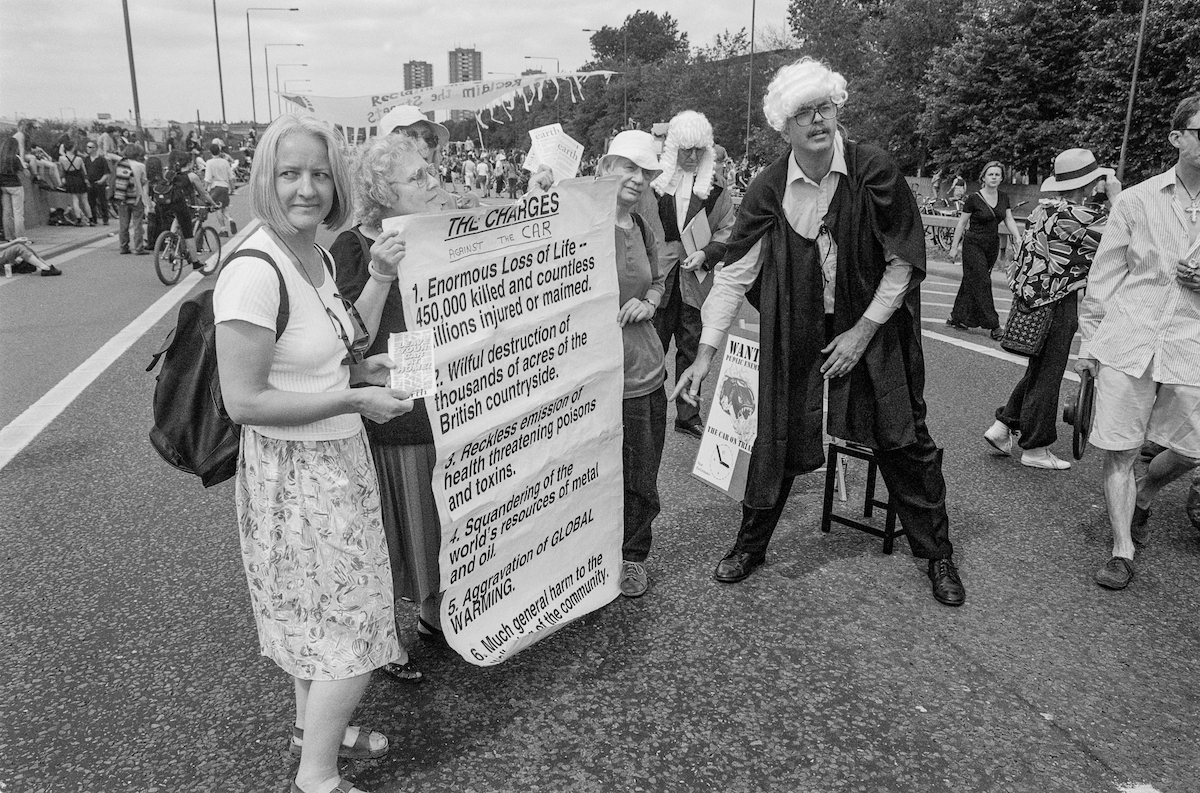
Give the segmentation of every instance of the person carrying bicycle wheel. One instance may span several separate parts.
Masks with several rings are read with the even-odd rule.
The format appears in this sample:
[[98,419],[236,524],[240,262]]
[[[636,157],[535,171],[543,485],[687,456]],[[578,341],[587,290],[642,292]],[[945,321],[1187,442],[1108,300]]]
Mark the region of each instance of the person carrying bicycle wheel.
[[191,205],[197,198],[203,203],[213,208],[217,208],[217,203],[210,197],[201,180],[191,169],[192,158],[187,151],[172,151],[170,158],[170,168],[163,178],[170,184],[167,203],[163,203],[159,195],[162,191],[150,186],[156,193],[155,200],[159,205],[158,209],[159,221],[166,228],[172,218],[177,221],[179,234],[183,242],[188,261],[194,269],[200,269],[204,264],[196,259],[194,243],[192,239],[194,220]]

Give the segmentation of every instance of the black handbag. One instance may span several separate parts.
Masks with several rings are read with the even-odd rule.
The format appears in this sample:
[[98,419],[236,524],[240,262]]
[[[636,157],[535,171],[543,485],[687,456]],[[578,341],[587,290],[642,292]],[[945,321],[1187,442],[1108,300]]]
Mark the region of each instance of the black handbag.
[[1037,355],[1043,347],[1050,327],[1052,314],[1052,304],[1032,308],[1019,298],[1014,300],[1009,314],[1001,344],[1002,349],[1014,354],[1029,357]]

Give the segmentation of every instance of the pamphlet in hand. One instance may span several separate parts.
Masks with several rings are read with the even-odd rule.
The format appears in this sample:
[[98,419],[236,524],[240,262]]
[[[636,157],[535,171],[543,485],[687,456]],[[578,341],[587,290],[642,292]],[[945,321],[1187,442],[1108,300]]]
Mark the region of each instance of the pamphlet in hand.
[[[706,211],[702,207],[681,232],[681,240],[687,254],[689,255],[704,248],[711,240],[712,236]],[[697,270],[695,275],[702,284],[708,274],[705,270]]]
[[560,124],[556,123],[530,130],[531,146],[530,151],[523,163],[523,167],[533,173],[543,166],[551,169],[556,182],[576,177],[581,162],[584,147],[564,132]]
[[410,399],[423,398],[436,393],[436,374],[433,354],[434,342],[432,328],[406,332],[392,333],[389,338],[388,352],[397,367],[391,372],[389,387],[396,389],[401,389],[409,393]]

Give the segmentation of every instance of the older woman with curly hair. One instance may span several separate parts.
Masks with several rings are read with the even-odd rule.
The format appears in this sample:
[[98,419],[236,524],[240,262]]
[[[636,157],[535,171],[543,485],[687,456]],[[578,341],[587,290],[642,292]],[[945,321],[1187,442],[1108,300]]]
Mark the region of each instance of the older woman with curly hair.
[[[442,640],[438,616],[440,521],[431,489],[436,454],[425,401],[418,398],[410,412],[380,425],[368,425],[368,435],[380,483],[384,525],[390,554],[395,596],[419,603],[418,633],[424,640]],[[372,282],[386,281],[388,289],[379,320],[379,331],[367,354],[387,353],[388,335],[408,329],[395,277],[384,278],[372,264],[372,248],[384,235],[380,222],[387,217],[441,211],[442,200],[436,179],[430,173],[416,141],[404,135],[385,135],[370,140],[359,150],[352,176],[358,225],[342,233],[330,248],[337,263],[337,283],[342,295],[353,300]],[[400,660],[384,667],[385,673],[405,682],[419,682],[421,673],[412,668],[404,651]]]

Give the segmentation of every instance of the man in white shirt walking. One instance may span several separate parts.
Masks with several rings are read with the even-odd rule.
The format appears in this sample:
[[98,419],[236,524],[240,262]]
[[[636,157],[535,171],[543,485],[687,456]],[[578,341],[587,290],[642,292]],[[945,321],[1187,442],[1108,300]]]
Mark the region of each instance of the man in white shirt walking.
[[[1090,443],[1104,450],[1104,491],[1113,533],[1112,556],[1094,576],[1097,585],[1114,590],[1124,589],[1134,578],[1135,545],[1147,542],[1151,502],[1160,489],[1200,464],[1200,139],[1200,94],[1185,98],[1174,113],[1168,139],[1179,152],[1175,167],[1123,191],[1117,198],[1092,266],[1086,297],[1080,307],[1079,325],[1082,339],[1075,371],[1092,373],[1097,379],[1096,401]],[[1134,464],[1145,440],[1167,448],[1153,459],[1140,482],[1135,479]]]

